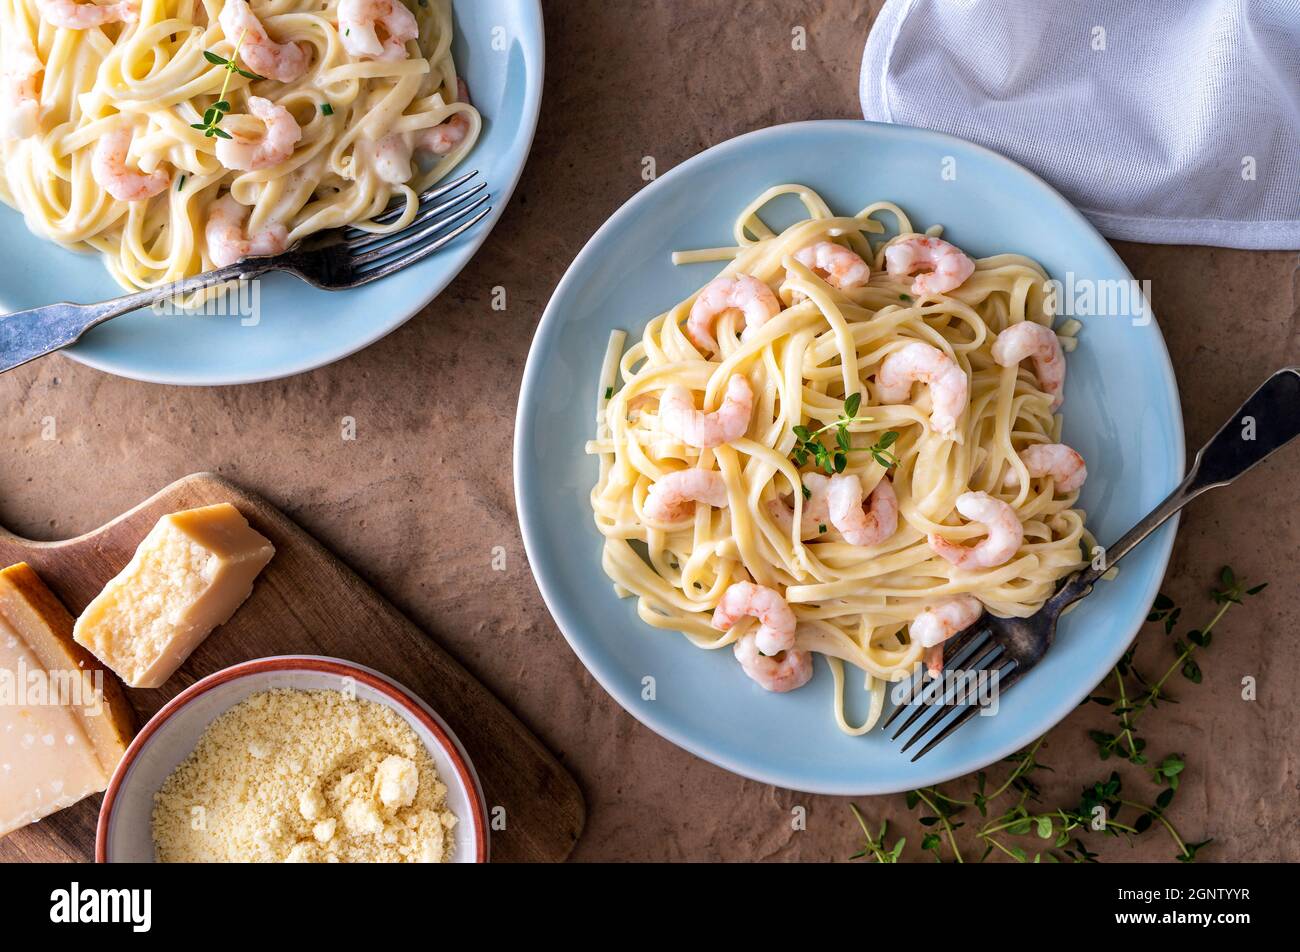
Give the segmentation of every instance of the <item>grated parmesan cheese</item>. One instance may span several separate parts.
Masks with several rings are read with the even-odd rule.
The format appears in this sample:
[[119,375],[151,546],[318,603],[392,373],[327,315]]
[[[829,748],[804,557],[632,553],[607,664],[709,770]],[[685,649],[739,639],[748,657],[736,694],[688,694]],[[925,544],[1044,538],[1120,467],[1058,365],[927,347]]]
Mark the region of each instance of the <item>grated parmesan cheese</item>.
[[390,707],[330,690],[275,689],[250,696],[210,723],[192,753],[172,772],[155,797],[152,832],[159,862],[442,862],[449,856],[456,817],[446,806],[447,788],[439,779],[432,759],[412,727]]

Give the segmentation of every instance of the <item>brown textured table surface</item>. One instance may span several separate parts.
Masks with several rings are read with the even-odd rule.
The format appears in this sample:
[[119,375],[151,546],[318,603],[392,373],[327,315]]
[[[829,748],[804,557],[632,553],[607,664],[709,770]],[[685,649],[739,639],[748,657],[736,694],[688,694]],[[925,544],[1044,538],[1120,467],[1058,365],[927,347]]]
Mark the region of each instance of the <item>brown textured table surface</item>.
[[[0,378],[0,525],[32,538],[57,539],[96,527],[183,474],[212,469],[264,495],[330,547],[456,655],[557,752],[585,789],[590,817],[575,859],[825,860],[847,858],[860,842],[846,799],[797,794],[741,779],[675,748],[626,715],[586,673],[550,619],[529,574],[515,518],[510,465],[515,396],[533,327],[567,264],[606,217],[641,187],[642,156],[654,156],[660,172],[733,135],[785,121],[857,116],[858,61],[877,4],[835,0],[812,6],[779,2],[556,0],[546,3],[548,72],[538,137],[518,191],[483,250],[438,300],[387,339],[342,362],[289,380],[234,388],[171,389],[117,379],[54,355]],[[1214,575],[1224,562],[1271,588],[1225,618],[1203,663],[1204,684],[1172,683],[1183,703],[1153,712],[1144,729],[1153,755],[1184,753],[1188,766],[1171,817],[1190,839],[1216,838],[1203,858],[1300,860],[1300,739],[1294,685],[1300,678],[1295,570],[1300,551],[1298,449],[1196,503],[1184,516],[1165,589],[1198,618]],[[1151,280],[1153,304],[1178,373],[1189,446],[1198,446],[1253,387],[1283,363],[1300,363],[1300,255],[1118,243],[1116,247],[1137,278]],[[1085,733],[1107,722],[1106,711],[1089,705],[1052,730],[1042,758],[1056,770],[1043,781],[1046,803],[1076,803],[1080,787],[1109,773]],[[1170,860],[1175,850],[1155,831],[1128,845],[1102,843],[1104,859]],[[901,819],[912,857],[919,835],[899,796],[857,800],[868,817]],[[1139,657],[1168,664],[1169,644],[1149,625]],[[507,288],[508,311],[491,310],[493,287]],[[790,49],[795,26],[807,28],[807,51]],[[344,416],[356,418],[356,441],[339,438]],[[1145,788],[1140,770],[1120,769],[1134,791]],[[1241,681],[1256,679],[1258,699],[1242,700]],[[806,830],[790,822],[796,805],[807,811]],[[492,569],[497,546],[505,548],[505,572]],[[41,438],[50,416],[58,437]],[[483,399],[482,380],[500,381]]]

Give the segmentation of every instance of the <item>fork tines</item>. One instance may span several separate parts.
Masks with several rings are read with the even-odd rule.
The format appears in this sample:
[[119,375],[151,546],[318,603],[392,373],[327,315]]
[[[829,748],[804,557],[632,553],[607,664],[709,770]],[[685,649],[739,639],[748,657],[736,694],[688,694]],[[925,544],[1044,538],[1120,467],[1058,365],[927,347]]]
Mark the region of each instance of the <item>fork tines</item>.
[[[419,202],[422,209],[431,202],[454,191],[478,175],[478,170],[472,170],[451,180],[437,183],[419,194]],[[399,202],[372,219],[376,224],[388,224],[397,219],[406,208],[406,202]],[[373,232],[369,232],[353,227],[349,227],[344,230],[344,238],[373,236]]]
[[896,705],[894,710],[881,725],[886,729],[910,707],[911,711],[892,735],[891,740],[897,740],[928,712],[930,716],[923,721],[901,748],[904,753],[938,726],[944,725],[910,760],[917,761],[980,711],[980,692],[974,688],[980,677],[994,678],[992,690],[1007,691],[1019,676],[1017,665],[993,637],[990,628],[981,620],[945,643],[945,664],[939,677],[927,682],[919,670],[910,683],[910,694]]
[[[358,280],[365,282],[379,278],[416,263],[444,246],[485,218],[491,211],[486,181],[470,182],[479,174],[472,171],[429,189],[419,196],[419,205],[414,218],[407,226],[395,232],[375,233],[353,228],[346,229],[336,250],[346,256],[347,266]],[[380,224],[391,223],[405,211],[406,205],[398,205],[373,219]]]

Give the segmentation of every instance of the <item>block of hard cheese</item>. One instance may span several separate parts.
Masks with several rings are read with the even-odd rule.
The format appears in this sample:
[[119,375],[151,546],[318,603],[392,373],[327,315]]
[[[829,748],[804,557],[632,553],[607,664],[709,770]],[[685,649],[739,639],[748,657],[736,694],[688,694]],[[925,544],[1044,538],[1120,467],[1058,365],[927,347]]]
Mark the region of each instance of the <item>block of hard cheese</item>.
[[132,714],[116,677],[73,641],[73,617],[26,564],[20,563],[0,571],[0,836],[105,789],[133,734]]
[[213,629],[224,623],[249,596],[255,578],[275,554],[271,542],[251,528],[235,506],[224,503],[165,515],[141,543],[130,562],[87,607],[75,624],[75,639],[116,672],[129,687],[160,687]]

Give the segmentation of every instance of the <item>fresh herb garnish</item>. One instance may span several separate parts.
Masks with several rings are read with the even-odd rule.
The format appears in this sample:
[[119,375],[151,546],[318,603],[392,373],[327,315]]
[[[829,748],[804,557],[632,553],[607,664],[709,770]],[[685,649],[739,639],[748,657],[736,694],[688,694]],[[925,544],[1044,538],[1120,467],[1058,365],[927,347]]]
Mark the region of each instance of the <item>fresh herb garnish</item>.
[[[897,464],[897,457],[888,451],[900,434],[896,431],[885,432],[877,443],[869,447],[853,447],[849,425],[855,422],[868,422],[873,418],[857,416],[861,403],[861,392],[849,395],[844,402],[843,410],[836,421],[814,430],[802,425],[792,427],[798,441],[791,455],[799,467],[805,466],[811,458],[816,465],[829,475],[843,472],[847,464],[848,454],[855,452],[870,452],[881,465],[887,468]],[[828,448],[821,440],[821,435],[835,430],[835,448]]]
[[179,178],[177,188],[178,193],[183,189],[186,179],[186,175],[182,174]]
[[[861,392],[849,394],[844,403],[843,410],[835,422],[826,425],[814,431],[803,425],[797,425],[792,428],[798,440],[791,456],[800,467],[805,466],[811,457],[827,474],[842,473],[847,463],[847,454],[851,449],[848,425],[855,420],[861,401]],[[820,435],[832,429],[836,431],[836,450],[832,451],[821,442]]]
[[226,59],[210,50],[203,51],[203,56],[208,62],[225,68],[226,74],[217,100],[205,110],[202,122],[191,124],[191,128],[202,131],[207,138],[216,137],[231,139],[232,135],[219,128],[219,124],[231,107],[226,95],[232,76],[236,73],[250,80],[263,80],[263,77],[239,67],[236,61],[239,50],[247,33],[246,29],[240,36],[235,46],[230,59]]
[[605,395],[605,399],[608,400],[612,398],[614,390],[612,386],[606,388]]
[[913,298],[907,294],[900,294],[899,299],[906,302],[912,302]]
[[[1083,788],[1077,802],[1054,809],[1039,808],[1040,792],[1033,773],[1052,770],[1036,758],[1046,738],[1005,759],[1012,766],[1004,781],[990,792],[985,771],[975,774],[973,790],[965,797],[954,796],[936,786],[910,791],[906,796],[907,809],[925,808],[916,819],[924,831],[919,848],[939,861],[965,862],[961,844],[981,848],[980,862],[995,852],[1021,863],[1097,863],[1100,854],[1089,849],[1083,838],[1100,835],[1131,840],[1161,826],[1175,844],[1177,861],[1191,863],[1211,840],[1186,841],[1167,816],[1188,766],[1181,754],[1170,753],[1152,767],[1144,753],[1145,741],[1137,736],[1135,721],[1142,712],[1156,707],[1158,701],[1173,701],[1162,689],[1176,670],[1191,683],[1200,683],[1200,670],[1191,659],[1194,649],[1209,647],[1211,631],[1230,607],[1263,590],[1267,583],[1247,588],[1229,566],[1219,573],[1220,586],[1210,594],[1219,609],[1202,628],[1172,642],[1176,658],[1161,678],[1149,683],[1133,666],[1131,646],[1112,673],[1118,698],[1091,696],[1084,701],[1109,707],[1118,721],[1118,733],[1089,731],[1103,761],[1114,757],[1138,766],[1159,790],[1149,802],[1124,794],[1124,780],[1117,771]],[[906,840],[901,838],[891,849],[885,846],[885,826],[874,836],[856,807],[849,805],[863,832],[865,844],[851,859],[874,857],[877,862],[898,862]],[[1182,611],[1163,593],[1157,597],[1147,621],[1162,623],[1166,636],[1172,635]],[[990,808],[999,800],[1001,812]],[[972,820],[967,833],[958,834]],[[1022,846],[1014,840],[1029,838]]]
[[323,115],[328,116],[335,114],[332,104],[328,103],[329,102],[320,104],[320,110]]
[[850,807],[863,831],[865,842],[864,848],[849,858],[855,859],[873,856],[878,863],[897,863],[904,847],[906,842],[905,838],[898,839],[892,848],[886,848],[885,840],[888,829],[888,821],[883,821],[878,835],[873,836],[861,814],[855,806],[850,803]]
[[877,442],[867,449],[878,463],[887,469],[898,464],[898,460],[896,455],[888,451],[888,448],[894,444],[899,436],[897,431],[890,430],[885,432]]
[[[1232,605],[1242,604],[1246,596],[1257,595],[1268,583],[1246,588],[1230,567],[1225,566],[1219,573],[1220,587],[1210,593],[1218,609],[1202,627],[1188,631],[1185,638],[1174,637],[1172,644],[1175,659],[1158,679],[1149,682],[1133,664],[1134,645],[1123,655],[1106,683],[1114,683],[1116,698],[1090,696],[1087,701],[1111,707],[1111,712],[1118,720],[1118,732],[1096,730],[1088,732],[1103,760],[1115,756],[1136,765],[1146,765],[1145,740],[1137,735],[1136,722],[1146,710],[1158,707],[1160,702],[1175,703],[1175,699],[1165,692],[1166,681],[1177,671],[1192,684],[1201,684],[1202,672],[1193,656],[1197,649],[1209,649],[1213,630]],[[1181,616],[1181,610],[1167,595],[1158,594],[1146,621],[1161,623],[1166,636],[1172,636]]]

